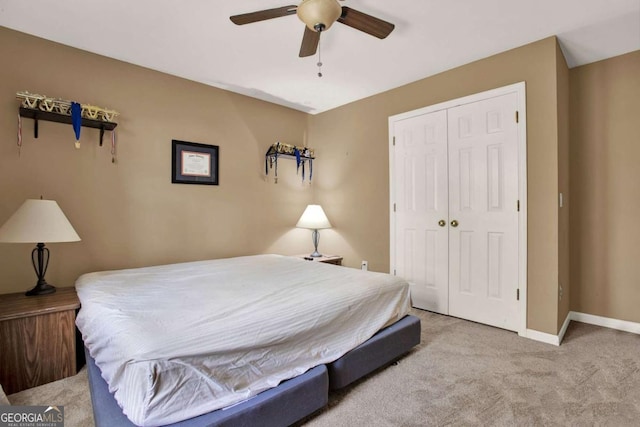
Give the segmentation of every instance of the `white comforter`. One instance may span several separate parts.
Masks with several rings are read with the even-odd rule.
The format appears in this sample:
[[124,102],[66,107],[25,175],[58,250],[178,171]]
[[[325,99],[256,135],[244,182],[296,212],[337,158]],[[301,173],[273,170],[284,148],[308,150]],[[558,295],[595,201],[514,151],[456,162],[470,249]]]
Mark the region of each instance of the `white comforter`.
[[132,422],[143,426],[169,424],[234,404],[300,374],[317,365],[333,361],[368,339],[381,328],[402,318],[409,310],[409,287],[405,281],[397,277],[275,255],[254,256],[86,274],[77,279],[76,286],[82,307],[76,320],[85,344],[124,412]]

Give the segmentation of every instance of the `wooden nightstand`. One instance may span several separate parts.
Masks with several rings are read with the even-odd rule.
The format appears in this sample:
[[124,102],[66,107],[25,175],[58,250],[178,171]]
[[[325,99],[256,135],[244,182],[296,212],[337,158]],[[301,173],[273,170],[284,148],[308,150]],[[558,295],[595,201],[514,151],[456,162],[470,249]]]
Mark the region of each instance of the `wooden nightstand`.
[[[327,263],[327,264],[342,265],[342,263],[343,257],[335,255],[324,255],[320,257],[316,257],[311,260],[307,260],[309,261]],[[305,259],[310,258],[308,254],[305,254],[301,255],[296,255],[296,257]]]
[[76,311],[81,306],[74,287],[69,288],[58,288],[55,294],[26,297],[23,293],[0,295],[0,381],[6,393],[10,394],[76,374],[76,332],[75,325]]

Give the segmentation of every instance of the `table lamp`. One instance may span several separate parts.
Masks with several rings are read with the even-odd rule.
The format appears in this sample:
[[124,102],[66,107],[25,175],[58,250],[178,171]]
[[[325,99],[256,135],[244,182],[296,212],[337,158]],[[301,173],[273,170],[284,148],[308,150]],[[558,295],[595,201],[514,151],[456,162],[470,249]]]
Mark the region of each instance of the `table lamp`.
[[308,205],[297,223],[296,227],[301,228],[313,229],[312,238],[314,245],[314,252],[309,256],[314,257],[320,257],[323,255],[318,252],[319,234],[319,229],[324,229],[332,227],[328,219],[320,205]]
[[36,286],[27,292],[27,296],[55,293],[55,287],[47,283],[44,277],[49,263],[49,249],[45,247],[45,243],[81,241],[80,238],[56,202],[52,200],[42,200],[28,199],[22,205],[5,223],[0,229],[0,243],[37,243],[32,252],[32,264],[38,278]]

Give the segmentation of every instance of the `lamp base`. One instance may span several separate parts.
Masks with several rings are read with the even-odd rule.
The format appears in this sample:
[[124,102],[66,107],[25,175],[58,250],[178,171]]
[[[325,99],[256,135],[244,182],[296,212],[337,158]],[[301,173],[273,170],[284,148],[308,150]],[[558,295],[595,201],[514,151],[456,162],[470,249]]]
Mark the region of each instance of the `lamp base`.
[[321,257],[323,256],[318,251],[318,246],[320,237],[318,229],[314,229],[312,233],[312,239],[314,246],[314,252],[309,256],[314,258]]
[[35,296],[40,295],[51,294],[56,292],[56,288],[53,286],[46,283],[42,284],[43,283],[38,283],[35,287],[25,293],[26,296]]
[[55,293],[56,291],[55,287],[47,283],[44,276],[48,266],[49,258],[49,249],[45,247],[45,243],[38,243],[32,252],[32,264],[38,278],[36,286],[24,294],[27,296],[35,296]]

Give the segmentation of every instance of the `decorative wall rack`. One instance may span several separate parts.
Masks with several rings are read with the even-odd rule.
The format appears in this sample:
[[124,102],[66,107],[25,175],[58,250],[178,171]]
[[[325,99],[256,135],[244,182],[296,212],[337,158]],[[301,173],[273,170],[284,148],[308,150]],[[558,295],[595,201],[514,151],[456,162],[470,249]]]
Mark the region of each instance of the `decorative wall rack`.
[[[34,120],[34,137],[38,139],[38,121],[42,120],[73,125],[76,132],[76,139],[79,139],[80,130],[75,128],[78,125],[91,128],[100,129],[100,134],[99,145],[103,145],[104,130],[113,131],[118,124],[112,121],[120,114],[118,112],[87,104],[81,104],[58,98],[52,98],[42,95],[31,93],[27,91],[21,91],[16,93],[16,98],[22,102],[19,111],[20,117],[28,118]],[[78,110],[77,123],[74,125],[74,103]]]
[[295,159],[297,164],[297,168],[298,172],[302,167],[302,180],[304,183],[305,177],[305,165],[308,164],[309,174],[309,183],[311,182],[313,171],[314,150],[307,147],[298,147],[293,145],[277,142],[270,146],[265,155],[265,173],[268,177],[270,169],[274,169],[275,182],[277,185],[278,179],[278,159],[282,158],[291,160]]
[[[42,111],[23,107],[20,107],[19,112],[20,116],[25,118],[34,119],[34,138],[38,139],[38,121],[41,120],[67,124],[72,124],[72,120],[71,116],[53,112]],[[85,127],[100,129],[99,144],[101,147],[103,144],[104,131],[111,131],[115,129],[118,123],[110,122],[106,122],[101,120],[82,118],[81,125]]]

